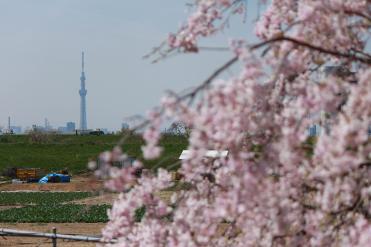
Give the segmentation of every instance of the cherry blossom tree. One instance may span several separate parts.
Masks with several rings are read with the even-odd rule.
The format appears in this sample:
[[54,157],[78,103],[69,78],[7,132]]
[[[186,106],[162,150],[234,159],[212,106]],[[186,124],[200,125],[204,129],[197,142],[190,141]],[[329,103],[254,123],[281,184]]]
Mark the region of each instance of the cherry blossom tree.
[[[371,246],[371,140],[368,134],[371,123],[371,57],[366,48],[371,26],[371,3],[367,0],[265,0],[266,7],[256,24],[255,32],[261,41],[257,43],[232,39],[229,45],[232,56],[195,89],[182,95],[171,93],[164,96],[159,107],[151,111],[147,120],[139,127],[147,127],[143,135],[147,145],[142,147],[145,158],[152,159],[160,156],[161,124],[166,121],[180,121],[191,129],[189,140],[190,157],[182,162],[179,171],[182,175],[181,182],[189,184],[189,188],[175,192],[169,202],[162,200],[156,193],[175,184],[168,171],[161,169],[135,176],[135,170],[144,166],[139,162],[120,170],[109,165],[126,156],[118,147],[111,152],[102,154],[101,158],[105,165],[104,171],[112,176],[106,186],[121,193],[109,213],[109,222],[102,232],[106,240],[117,239],[115,246]],[[167,42],[156,48],[151,55],[160,60],[173,53],[195,53],[202,52],[199,42],[202,38],[212,36],[225,29],[228,18],[245,13],[246,0],[194,0],[189,18],[178,31],[170,34]],[[228,158],[205,160],[204,154],[207,149],[229,150]],[[315,122],[327,125],[318,137],[308,137],[308,127]],[[240,66],[240,71],[226,79],[220,79],[220,75],[231,66]],[[323,72],[326,66],[338,66],[351,73],[340,74]],[[139,223],[135,216],[138,208],[145,208],[145,214]],[[321,122],[314,116],[323,111]]]

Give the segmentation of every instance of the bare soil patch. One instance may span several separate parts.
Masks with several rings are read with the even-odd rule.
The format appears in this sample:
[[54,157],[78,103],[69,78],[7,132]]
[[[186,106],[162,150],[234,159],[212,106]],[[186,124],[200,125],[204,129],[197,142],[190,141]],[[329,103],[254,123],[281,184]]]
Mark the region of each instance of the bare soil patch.
[[40,184],[36,183],[14,184],[9,183],[0,185],[0,191],[62,191],[66,192],[85,191],[87,192],[103,190],[104,186],[103,185],[103,181],[98,180],[92,176],[73,176],[70,183],[54,183]]
[[86,205],[100,205],[105,204],[112,205],[114,200],[118,197],[118,194],[116,193],[104,193],[102,194],[97,196],[85,198],[83,199],[71,201],[65,203],[83,204]]
[[[76,234],[94,236],[101,236],[101,229],[106,225],[103,223],[38,223],[19,223],[15,224],[5,223],[0,223],[0,228],[5,228],[21,230],[40,232],[52,232],[52,228],[55,227],[57,228],[57,233],[66,234]],[[20,237],[7,237],[0,237],[0,246],[24,246],[29,247],[33,246],[48,247],[52,246],[51,243],[51,239],[40,238]],[[85,247],[96,246],[96,243],[89,243],[77,241],[57,240],[57,247]]]
[[7,205],[5,206],[0,206],[0,211],[9,209],[14,208],[20,208],[24,206],[16,205]]

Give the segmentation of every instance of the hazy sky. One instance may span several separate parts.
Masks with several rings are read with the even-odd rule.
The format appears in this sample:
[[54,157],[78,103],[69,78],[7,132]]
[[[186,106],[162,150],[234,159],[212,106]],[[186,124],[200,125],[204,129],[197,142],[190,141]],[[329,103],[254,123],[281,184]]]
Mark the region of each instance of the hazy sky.
[[[163,92],[168,89],[178,91],[196,85],[205,78],[219,65],[233,55],[228,52],[206,52],[196,55],[181,55],[170,58],[157,64],[151,64],[149,60],[143,60],[142,56],[167,37],[168,32],[175,31],[186,18],[186,0],[144,0],[140,1],[112,0],[0,0],[0,126],[6,126],[8,115],[12,120],[12,125],[30,126],[34,124],[43,124],[46,117],[53,127],[64,126],[67,121],[72,121],[79,125],[79,110],[80,98],[78,92],[80,85],[81,51],[84,50],[86,59],[87,111],[88,127],[116,129],[120,128],[123,118],[135,114],[143,114],[153,106],[157,105]],[[218,37],[204,41],[202,45],[226,45],[229,37],[248,37],[254,40],[252,23],[257,14],[257,6],[250,5],[247,21],[243,23],[241,18],[234,18],[235,26]]]

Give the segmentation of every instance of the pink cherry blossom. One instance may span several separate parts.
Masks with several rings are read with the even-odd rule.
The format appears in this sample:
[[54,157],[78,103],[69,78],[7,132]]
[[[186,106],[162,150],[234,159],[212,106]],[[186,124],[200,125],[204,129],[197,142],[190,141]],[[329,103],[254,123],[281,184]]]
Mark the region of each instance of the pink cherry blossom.
[[[104,165],[96,172],[111,178],[107,183],[108,187],[121,193],[108,214],[110,219],[103,231],[104,239],[118,241],[114,246],[311,246],[369,246],[371,233],[371,186],[371,143],[369,134],[371,126],[371,56],[367,48],[371,24],[370,3],[366,0],[273,0],[268,2],[255,27],[255,32],[260,40],[257,44],[245,39],[232,39],[229,45],[233,58],[211,73],[210,77],[188,94],[169,93],[162,98],[160,107],[147,114],[149,122],[143,134],[146,143],[142,148],[145,160],[161,157],[161,125],[168,121],[180,121],[190,128],[188,158],[183,160],[178,171],[182,176],[180,183],[187,183],[189,188],[174,192],[169,202],[160,198],[158,193],[174,184],[168,171],[161,169],[144,172],[140,178],[134,176],[135,169],[142,168],[138,160],[133,167],[127,167],[120,170],[111,165],[116,161],[127,157],[118,149],[100,154],[100,160]],[[179,30],[169,35],[167,47],[160,51],[161,55],[167,52],[198,52],[200,39],[220,33],[230,17],[240,14],[246,2],[241,0],[195,0],[189,17]],[[230,151],[227,158],[205,159],[205,152],[211,149]],[[147,210],[140,222],[135,222],[135,211],[143,206]],[[321,128],[316,137],[308,137],[308,128],[314,124]],[[221,74],[235,64],[239,64],[228,74]]]

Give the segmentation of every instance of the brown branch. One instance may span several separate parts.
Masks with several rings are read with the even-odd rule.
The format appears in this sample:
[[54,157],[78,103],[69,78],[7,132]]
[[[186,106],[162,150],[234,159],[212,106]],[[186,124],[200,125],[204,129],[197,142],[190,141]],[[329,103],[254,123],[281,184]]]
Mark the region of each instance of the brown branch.
[[341,57],[350,59],[354,61],[359,61],[366,64],[371,64],[371,59],[357,56],[353,54],[347,53],[343,53],[338,51],[325,49],[325,48],[308,43],[291,37],[283,36],[279,36],[254,45],[250,47],[251,50],[258,49],[269,44],[278,42],[287,41],[291,42],[297,45],[304,47],[323,53],[331,55],[337,57]]
[[[280,36],[275,38],[258,43],[249,47],[250,50],[255,50],[271,44],[277,42],[288,41],[301,46],[323,53],[338,57],[342,57],[350,59],[359,61],[367,64],[371,64],[371,59],[360,57],[353,54],[343,53],[336,51],[326,49],[291,37]],[[216,78],[224,71],[234,64],[238,61],[238,57],[235,56],[224,64],[219,68],[210,76],[196,88],[190,92],[178,98],[178,102],[182,101],[188,98],[194,99],[198,92],[205,88]],[[142,123],[132,129],[133,131],[144,128],[150,122],[147,120]],[[119,141],[118,145],[122,145],[125,140],[125,137]],[[367,54],[368,58],[370,56]]]
[[370,168],[371,166],[371,161],[366,161],[364,162],[359,165],[360,167],[361,168],[365,168],[363,167],[367,168]]
[[[193,90],[190,92],[178,98],[177,102],[183,101],[189,97],[192,99],[197,95],[197,93],[205,88],[217,77],[225,70],[238,61],[238,57],[236,56],[223,65],[218,69],[201,84]],[[133,133],[138,130],[142,129],[147,126],[151,122],[147,119],[138,125],[130,129],[129,133],[125,133],[121,138],[117,144],[117,146],[122,146],[125,142],[130,136],[130,133]],[[160,113],[161,115],[164,111],[165,110],[161,107]]]
[[225,70],[231,66],[238,61],[238,57],[236,56],[235,56],[215,71],[214,71],[212,75],[207,78],[206,80],[193,90],[190,92],[182,96],[177,100],[180,101],[181,101],[189,97],[194,98],[198,92],[205,88],[216,78]]
[[[359,61],[366,64],[371,64],[371,59],[363,57],[356,56],[355,54],[344,53],[332,50],[328,50],[322,47],[318,46],[290,37],[283,36],[279,36],[253,45],[248,47],[250,51],[256,50],[273,43],[285,41],[291,42],[297,45],[304,47],[323,53],[331,55],[337,57],[341,57],[350,59],[355,61]],[[190,97],[190,104],[194,100],[195,96],[202,90],[206,88],[209,84],[223,72],[234,64],[238,61],[238,57],[234,56],[224,64],[216,70],[204,81],[192,91],[179,97],[178,98],[177,102],[180,102]],[[130,130],[133,132],[139,129],[141,129],[148,125],[150,122],[149,120],[145,120],[145,121],[132,129]],[[129,136],[123,136],[117,145],[122,145]],[[164,110],[162,107],[160,114],[162,114]]]
[[368,57],[366,58],[371,59],[371,55],[367,53],[357,49],[353,48],[351,50],[362,55]]
[[357,209],[361,206],[362,202],[361,196],[359,195],[356,201],[349,207],[343,210],[339,211],[335,213],[331,213],[329,214],[335,218],[340,218],[340,222],[335,225],[334,228],[336,230],[340,229],[340,227],[344,225],[346,222],[346,218],[344,221],[344,217],[345,217],[347,213],[357,211]]
[[296,236],[300,234],[301,235],[305,235],[308,233],[303,229],[298,231],[297,232],[279,235],[274,235],[273,237],[271,246],[274,246],[275,241],[283,239],[290,237],[292,237]]
[[367,19],[370,23],[371,21],[371,17],[361,12],[350,10],[345,10],[344,13],[348,15],[353,15]]

